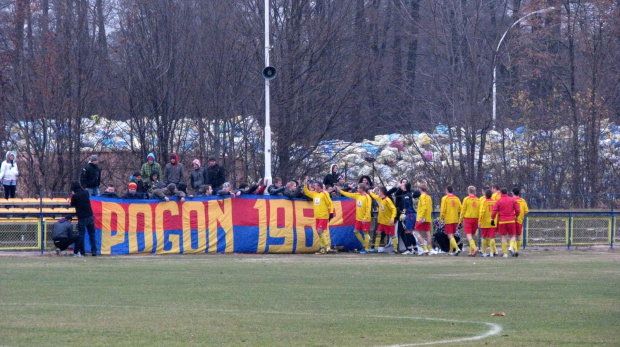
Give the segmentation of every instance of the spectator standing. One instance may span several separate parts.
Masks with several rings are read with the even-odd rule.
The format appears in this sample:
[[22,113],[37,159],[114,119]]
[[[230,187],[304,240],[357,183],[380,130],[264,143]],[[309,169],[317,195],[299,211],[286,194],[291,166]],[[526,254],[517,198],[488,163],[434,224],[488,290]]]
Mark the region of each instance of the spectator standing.
[[205,168],[201,167],[201,163],[199,159],[194,159],[192,163],[192,168],[193,168],[190,172],[190,185],[193,190],[195,195],[198,195],[201,186],[207,184],[207,174]]
[[6,152],[6,160],[1,163],[0,170],[0,178],[4,187],[5,197],[7,199],[15,197],[16,193],[16,181],[19,174],[17,165],[16,160],[16,152],[12,151]]
[[164,168],[163,181],[167,186],[171,183],[175,183],[175,188],[180,183],[185,182],[184,171],[183,163],[179,163],[179,158],[177,154],[173,152],[169,157],[170,162]]
[[223,167],[218,164],[215,157],[209,158],[208,166],[206,170],[207,184],[210,184],[214,190],[214,191],[218,191],[222,186],[226,180],[225,175],[225,171]]
[[80,240],[80,247],[79,252],[83,257],[85,253],[84,244],[85,234],[88,233],[91,247],[91,252],[93,256],[97,256],[97,245],[95,235],[95,230],[94,217],[90,201],[89,192],[83,189],[79,182],[72,182],[71,187],[73,193],[70,199],[70,205],[75,207],[76,213],[78,220],[78,229]]
[[99,161],[97,155],[91,155],[89,161],[86,165],[82,170],[80,180],[80,184],[89,192],[91,196],[99,196],[99,187],[101,183],[101,170],[98,165]]
[[330,173],[325,176],[323,180],[323,184],[326,186],[333,187],[338,183],[339,179],[342,175],[338,173],[338,167],[336,164],[332,164],[330,168]]
[[162,172],[160,164],[156,162],[156,158],[154,154],[150,152],[147,156],[147,162],[143,164],[140,171],[141,175],[145,180],[145,183],[150,183],[149,181],[152,173],[156,171],[156,172],[160,173]]
[[54,244],[57,248],[56,249],[56,254],[60,256],[60,253],[68,248],[71,244],[75,244],[73,248],[74,253],[74,257],[81,257],[78,251],[81,247],[80,246],[80,239],[79,235],[74,234],[71,215],[67,215],[54,224],[52,230],[52,237]]
[[368,189],[369,191],[375,188],[374,187],[374,186],[370,176],[366,175],[362,175],[359,180],[358,183],[364,183]]

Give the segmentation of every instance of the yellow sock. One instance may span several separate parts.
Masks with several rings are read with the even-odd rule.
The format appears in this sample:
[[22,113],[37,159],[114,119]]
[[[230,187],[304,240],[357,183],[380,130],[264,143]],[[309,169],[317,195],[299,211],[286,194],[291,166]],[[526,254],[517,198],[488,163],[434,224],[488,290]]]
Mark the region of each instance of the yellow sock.
[[363,233],[364,242],[363,242],[365,250],[368,251],[369,249],[370,234],[369,236],[368,233]]
[[517,246],[515,250],[517,252],[521,250],[523,245],[523,241],[521,240],[517,240],[516,244]]
[[453,250],[455,251],[459,249],[459,248],[457,244],[455,239],[454,238],[450,238],[450,252],[453,252]]
[[325,230],[324,230],[323,234],[325,238],[326,245],[328,249],[331,249],[331,239],[329,229]]
[[375,249],[379,247],[381,239],[381,235],[379,234],[377,234],[375,238],[374,245],[373,249],[374,247]]
[[328,245],[327,239],[325,233],[323,233],[324,234],[321,234],[320,238],[322,248],[323,247],[327,247]]
[[394,252],[398,252],[398,237],[394,235],[393,237],[392,235],[392,240]]
[[469,242],[469,248],[470,246],[469,254],[473,254],[476,250],[477,248],[476,249],[476,244],[474,240],[472,239],[470,239]]
[[486,254],[488,245],[488,240],[487,238],[483,238],[481,242],[481,252]]
[[510,243],[509,244],[512,249],[516,251],[517,247],[516,245],[516,241],[510,241]]
[[501,244],[502,252],[503,254],[507,254],[508,252],[508,243],[506,242],[502,242]]
[[362,245],[363,247],[364,245],[364,238],[360,233],[359,231],[355,230],[354,233],[356,237],[360,242]]
[[491,252],[495,254],[498,253],[497,250],[496,244],[496,240],[493,238],[491,239],[489,239],[489,244],[491,248]]

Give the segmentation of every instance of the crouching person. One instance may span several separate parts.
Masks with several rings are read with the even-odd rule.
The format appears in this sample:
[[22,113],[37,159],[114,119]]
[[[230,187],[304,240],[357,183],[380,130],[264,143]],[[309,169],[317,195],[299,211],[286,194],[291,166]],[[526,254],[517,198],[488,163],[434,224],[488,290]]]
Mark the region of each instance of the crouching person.
[[155,189],[153,192],[154,197],[168,201],[170,200],[170,197],[175,196],[179,197],[181,202],[185,202],[185,194],[183,191],[179,191],[174,183],[169,183],[165,189]]
[[74,229],[72,223],[72,215],[67,215],[61,219],[53,225],[52,233],[52,237],[54,244],[57,248],[56,249],[56,253],[58,256],[62,252],[66,250],[70,245],[75,243],[74,248],[73,246],[74,257],[78,257],[82,256],[77,252],[81,248],[79,244],[81,241],[79,235],[74,233]]

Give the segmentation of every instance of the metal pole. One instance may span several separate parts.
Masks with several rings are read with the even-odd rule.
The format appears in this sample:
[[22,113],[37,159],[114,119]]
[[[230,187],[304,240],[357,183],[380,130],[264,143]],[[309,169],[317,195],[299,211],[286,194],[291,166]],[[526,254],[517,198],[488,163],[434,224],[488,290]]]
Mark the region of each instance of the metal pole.
[[46,242],[46,231],[44,219],[42,209],[43,207],[42,202],[43,196],[43,192],[39,190],[39,221],[40,231],[39,229],[41,244],[40,251],[41,255],[43,255],[45,250]]
[[611,193],[611,227],[612,225],[611,231],[611,235],[610,249],[612,249],[613,250],[616,233],[616,229],[615,222],[616,224],[615,217],[614,209],[615,199],[615,194]]
[[[265,140],[264,147],[264,182],[272,183],[271,154],[271,138],[270,115],[270,79],[265,78],[265,132],[264,136]],[[265,66],[269,66],[270,37],[269,26],[270,9],[269,0],[264,0],[264,8],[265,12],[264,15],[265,37]],[[267,189],[264,194],[268,194]]]
[[492,98],[492,117],[493,129],[495,129],[496,117],[496,67],[497,55],[500,47],[503,41],[507,34],[513,27],[524,19],[534,14],[547,12],[555,9],[555,7],[549,7],[544,9],[538,10],[527,14],[520,18],[516,21],[505,31],[500,40],[495,51],[493,59],[493,75]]

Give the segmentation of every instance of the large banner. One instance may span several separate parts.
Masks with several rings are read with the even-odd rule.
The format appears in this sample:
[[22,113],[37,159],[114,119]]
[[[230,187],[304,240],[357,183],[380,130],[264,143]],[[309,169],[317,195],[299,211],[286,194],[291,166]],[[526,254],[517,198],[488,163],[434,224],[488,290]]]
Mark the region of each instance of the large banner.
[[[143,253],[171,254],[190,253],[310,253],[319,249],[312,202],[272,196],[245,195],[238,197],[213,197],[189,198],[182,202],[177,199],[169,201],[139,200],[129,200],[92,197],[91,202],[95,218],[97,243],[101,254],[112,255]],[[352,232],[355,219],[355,205],[352,199],[334,199],[335,213],[329,227],[332,247],[345,249],[362,248]],[[85,241],[85,246],[88,253],[89,242]]]

